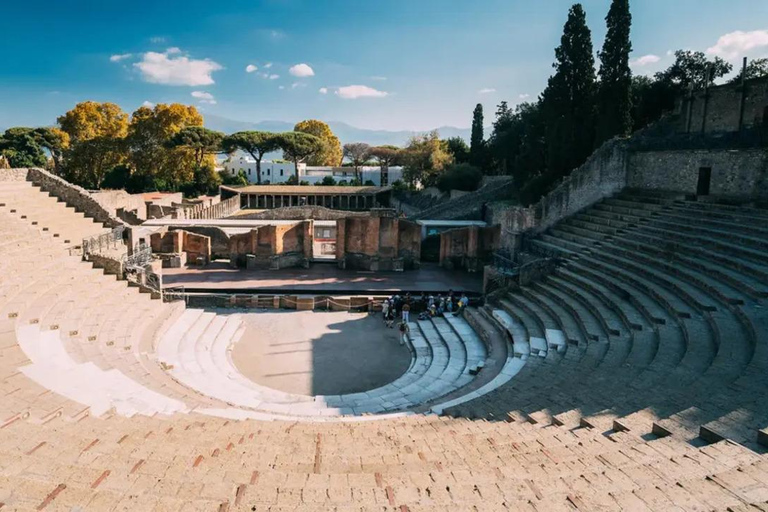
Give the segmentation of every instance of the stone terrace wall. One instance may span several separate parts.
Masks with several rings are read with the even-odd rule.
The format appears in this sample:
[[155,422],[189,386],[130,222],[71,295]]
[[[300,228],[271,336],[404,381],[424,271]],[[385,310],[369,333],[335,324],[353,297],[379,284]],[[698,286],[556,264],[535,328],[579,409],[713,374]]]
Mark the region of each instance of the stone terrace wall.
[[0,168],[0,181],[27,181],[28,169],[4,169]]
[[419,213],[416,217],[420,219],[463,220],[482,220],[482,208],[483,204],[510,197],[514,192],[514,181],[508,177],[500,177],[475,191],[424,210]]
[[[690,99],[685,96],[679,99],[676,105],[676,110],[678,115],[676,128],[680,132],[732,132],[738,130],[741,113],[742,90],[741,83],[710,88],[707,92],[703,90],[696,91]],[[744,93],[744,113],[743,124],[744,128],[761,126],[765,121],[766,106],[768,108],[768,78],[762,78],[748,81]],[[690,102],[690,122],[688,118],[688,106]]]
[[121,216],[120,210],[127,212],[136,212],[135,215],[126,215],[125,218],[136,218],[140,220],[146,220],[146,205],[142,194],[130,194],[123,190],[101,190],[103,191],[91,192],[91,196],[103,206],[110,209],[117,216]]
[[768,195],[768,151],[760,149],[730,150],[655,151],[632,152],[630,156],[628,185],[634,188],[657,189],[693,194],[697,193],[698,171],[700,167],[708,167],[712,169],[710,194],[717,196],[732,196],[759,197]]
[[341,218],[354,217],[364,217],[370,214],[367,212],[358,212],[334,210],[329,208],[317,206],[296,206],[271,209],[260,212],[236,215],[234,218],[241,220],[306,220],[310,219],[315,220],[336,220]]
[[103,205],[86,190],[48,172],[42,169],[32,168],[28,169],[17,169],[15,175],[26,173],[26,180],[32,182],[43,190],[64,201],[68,205],[111,228],[125,225],[125,222],[117,217],[109,206]]
[[[614,194],[623,189],[627,184],[627,175],[628,167],[626,142],[618,140],[612,140],[602,146],[579,168],[574,171],[556,188],[545,196],[536,206],[537,228],[541,230],[548,228],[563,218],[573,214],[604,198]],[[524,225],[530,225],[532,220],[525,218],[528,209],[521,209],[518,215],[513,217]]]

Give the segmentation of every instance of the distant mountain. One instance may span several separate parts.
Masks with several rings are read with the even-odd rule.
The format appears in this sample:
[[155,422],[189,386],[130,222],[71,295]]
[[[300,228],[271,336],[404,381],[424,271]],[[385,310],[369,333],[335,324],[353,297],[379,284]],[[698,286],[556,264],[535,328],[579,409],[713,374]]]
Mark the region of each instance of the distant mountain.
[[[363,142],[373,145],[382,145],[389,144],[399,146],[403,146],[412,135],[422,132],[403,130],[399,131],[377,130],[358,128],[342,122],[330,121],[329,126],[343,144],[353,142]],[[226,133],[249,130],[257,130],[277,132],[292,131],[295,123],[291,123],[283,121],[269,121],[251,122],[234,120],[214,115],[209,114],[205,115],[205,127]],[[437,129],[442,139],[457,136],[462,137],[469,143],[471,130],[453,127],[445,126]]]

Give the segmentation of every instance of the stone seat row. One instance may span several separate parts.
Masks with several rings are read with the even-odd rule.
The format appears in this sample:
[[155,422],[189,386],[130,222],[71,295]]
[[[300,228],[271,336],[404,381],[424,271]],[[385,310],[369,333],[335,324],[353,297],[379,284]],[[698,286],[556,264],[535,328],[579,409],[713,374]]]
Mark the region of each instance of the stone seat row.
[[356,510],[437,510],[453,507],[477,506],[485,510],[571,510],[616,509],[651,510],[723,508],[765,502],[767,489],[765,459],[751,451],[725,440],[700,449],[672,438],[647,441],[628,432],[608,435],[591,428],[538,427],[527,423],[488,422],[415,416],[382,422],[313,426],[279,422],[228,422],[214,418],[169,420],[114,417],[103,420],[86,419],[74,424],[56,420],[44,425],[8,425],[0,452],[0,497],[6,505],[20,510],[78,506],[90,510],[113,509],[128,505],[135,509],[250,510],[254,507],[282,507],[297,510],[325,510],[336,505]]
[[[481,397],[478,402],[448,413],[483,415],[483,406],[495,402],[488,412],[522,412],[516,417],[530,420],[532,415],[557,421],[557,417],[537,409],[564,410],[563,415],[589,423],[588,410],[599,411],[601,407],[610,408],[616,397],[607,396],[595,397],[595,392],[580,387],[591,388],[596,381],[620,383],[619,388],[629,390],[637,403],[654,404],[654,387],[661,384],[671,390],[668,406],[659,409],[679,414],[676,420],[685,427],[690,427],[689,438],[703,433],[714,440],[726,431],[739,441],[754,445],[754,433],[767,418],[756,402],[765,395],[759,386],[747,398],[737,396],[729,418],[728,409],[703,413],[695,406],[703,403],[691,400],[692,407],[685,411],[686,400],[696,398],[697,393],[681,394],[678,389],[697,382],[722,391],[721,396],[728,397],[728,385],[738,381],[743,385],[754,385],[759,381],[753,376],[765,368],[765,339],[758,339],[756,323],[765,320],[754,317],[760,294],[738,295],[738,269],[729,269],[731,282],[715,279],[720,275],[689,265],[670,265],[639,252],[625,251],[619,242],[630,238],[618,230],[611,233],[569,230],[567,220],[537,242],[545,251],[566,257],[567,266],[545,282],[509,295],[498,304],[524,328],[513,336],[530,336],[532,350],[545,357],[534,358],[510,384],[493,396]],[[602,338],[617,346],[616,359],[601,357],[599,353],[610,354],[606,349],[593,351],[599,362],[596,374],[594,359],[584,359],[579,347]],[[565,351],[536,349],[542,333],[560,327],[568,341]],[[638,418],[647,430],[653,421],[664,416],[650,413],[638,405],[620,408],[627,411],[639,410],[625,425]],[[553,406],[551,393],[559,387],[569,387],[563,402]],[[618,415],[606,414],[602,419],[610,427]],[[749,416],[751,421],[740,429],[735,424]],[[753,290],[765,285],[752,277]],[[580,391],[591,399],[575,397]],[[591,209],[578,217],[593,215]],[[590,227],[580,223],[579,228]]]

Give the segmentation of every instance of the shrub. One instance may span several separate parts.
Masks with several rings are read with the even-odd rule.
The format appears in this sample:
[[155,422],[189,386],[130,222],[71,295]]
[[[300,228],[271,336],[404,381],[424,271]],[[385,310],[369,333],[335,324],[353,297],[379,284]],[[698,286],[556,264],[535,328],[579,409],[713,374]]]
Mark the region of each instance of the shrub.
[[322,186],[335,186],[336,182],[332,176],[325,176],[322,181],[319,182],[315,185]]
[[455,164],[450,166],[438,177],[437,184],[438,189],[444,192],[452,190],[471,191],[477,190],[482,178],[482,172],[477,168],[469,164]]
[[366,186],[375,186],[375,183],[371,180],[366,180],[364,184]]

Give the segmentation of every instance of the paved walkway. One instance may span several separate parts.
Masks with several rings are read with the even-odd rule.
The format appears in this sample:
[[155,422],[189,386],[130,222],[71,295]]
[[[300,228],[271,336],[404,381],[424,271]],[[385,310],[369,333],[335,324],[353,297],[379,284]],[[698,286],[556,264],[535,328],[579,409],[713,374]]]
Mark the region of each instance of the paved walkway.
[[396,329],[388,329],[383,326],[380,315],[339,312],[284,312],[248,313],[242,315],[247,330],[232,351],[232,360],[242,374],[256,383],[287,392],[311,395],[334,395],[361,392],[382,386],[398,378],[408,369],[411,359],[410,352],[407,347],[399,345],[399,335]]
[[370,272],[339,269],[335,264],[314,263],[309,269],[295,268],[276,270],[254,270],[232,269],[224,262],[214,262],[202,269],[195,268],[163,269],[163,286],[183,285],[188,288],[209,291],[215,290],[236,292],[249,290],[273,293],[341,293],[353,294],[361,292],[378,293],[396,291],[425,292],[444,292],[450,289],[478,293],[482,291],[482,273],[471,274],[461,271],[446,271],[433,264],[424,264],[420,270],[401,272]]

